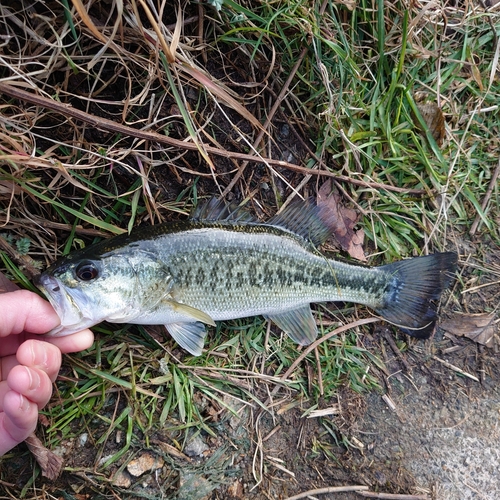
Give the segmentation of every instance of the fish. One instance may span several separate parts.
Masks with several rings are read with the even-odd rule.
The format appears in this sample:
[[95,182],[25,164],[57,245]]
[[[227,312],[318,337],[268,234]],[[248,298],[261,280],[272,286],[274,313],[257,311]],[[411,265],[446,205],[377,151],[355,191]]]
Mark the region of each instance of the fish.
[[75,251],[57,260],[38,277],[36,284],[48,299],[61,319],[61,324],[49,332],[50,337],[68,335],[103,322],[148,325],[163,325],[178,344],[194,356],[202,355],[208,325],[215,326],[216,322],[260,315],[274,323],[300,345],[309,345],[317,338],[318,328],[310,307],[311,303],[340,301],[361,304],[372,309],[384,320],[398,327],[407,334],[422,339],[430,337],[438,318],[436,303],[453,280],[457,264],[457,253],[444,252],[415,257],[375,267],[371,267],[331,257],[318,249],[331,235],[333,215],[326,205],[310,199],[292,203],[266,222],[260,222],[244,208],[233,206],[215,198],[204,203],[200,203],[189,219],[148,226],[139,226],[131,231]]

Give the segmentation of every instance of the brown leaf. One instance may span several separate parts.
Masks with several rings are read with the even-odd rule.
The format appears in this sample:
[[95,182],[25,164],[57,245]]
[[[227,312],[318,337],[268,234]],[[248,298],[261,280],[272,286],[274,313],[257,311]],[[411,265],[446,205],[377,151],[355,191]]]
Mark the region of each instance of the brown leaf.
[[418,109],[428,128],[437,144],[441,146],[445,136],[445,122],[443,112],[435,102],[429,102],[425,103],[417,103]]
[[332,233],[342,249],[348,252],[350,256],[362,261],[367,261],[363,249],[364,234],[363,230],[353,230],[358,220],[358,215],[355,210],[344,206],[340,195],[336,190],[332,192],[332,185],[331,181],[326,181],[319,189],[317,198],[318,204],[326,207],[330,212],[328,220],[329,226]]
[[160,446],[160,447],[164,452],[177,458],[179,458],[187,461],[191,461],[192,459],[183,453],[173,446],[169,444],[159,440],[153,440],[152,442]]
[[38,419],[39,424],[40,424],[45,427],[49,427],[51,422],[47,417],[47,416],[43,414],[39,414]]
[[444,321],[440,324],[441,328],[450,333],[457,336],[464,336],[478,343],[490,348],[494,348],[495,337],[498,327],[498,323],[494,321],[495,315],[490,313],[472,314],[464,314],[456,313],[453,317]]
[[33,432],[25,441],[26,444],[41,468],[43,476],[51,480],[55,480],[60,475],[63,459],[46,448]]

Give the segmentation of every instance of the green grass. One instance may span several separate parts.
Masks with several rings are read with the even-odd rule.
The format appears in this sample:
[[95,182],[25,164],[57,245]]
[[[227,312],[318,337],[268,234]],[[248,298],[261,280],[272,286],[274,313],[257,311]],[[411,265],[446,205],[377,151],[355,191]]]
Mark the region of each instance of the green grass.
[[[371,265],[430,251],[455,248],[455,239],[467,233],[478,216],[477,233],[500,245],[498,182],[484,202],[498,162],[500,81],[493,65],[498,63],[498,14],[470,5],[456,9],[447,30],[443,28],[443,11],[420,10],[415,4],[360,1],[353,10],[334,2],[226,0],[218,13],[206,6],[202,44],[189,23],[180,34],[176,52],[184,62],[170,63],[154,43],[154,26],[130,12],[120,20],[125,38],[116,37],[103,58],[97,55],[102,44],[84,30],[76,13],[65,3],[54,20],[53,31],[60,34],[56,45],[42,47],[48,77],[36,77],[22,61],[41,46],[27,32],[0,73],[62,102],[69,102],[87,112],[199,144],[197,152],[184,151],[88,127],[4,95],[0,96],[0,233],[14,251],[1,254],[1,270],[23,287],[32,288],[30,268],[18,256],[29,256],[40,269],[61,255],[136,226],[185,217],[202,198],[221,193],[229,186],[237,199],[247,199],[260,217],[270,216],[296,187],[305,195],[315,194],[316,180],[283,168],[255,163],[245,168],[238,158],[206,153],[205,146],[281,159],[292,149],[293,163],[349,177],[367,184],[338,183],[345,203],[358,209]],[[381,388],[376,368],[384,369],[378,353],[363,344],[362,329],[329,340],[310,353],[286,381],[280,379],[300,353],[291,340],[269,331],[262,317],[221,323],[210,331],[205,353],[197,359],[179,350],[170,338],[160,339],[157,329],[110,325],[98,326],[96,343],[86,352],[68,356],[54,397],[44,412],[48,422],[42,433],[49,449],[86,433],[96,452],[96,468],[100,471],[121,467],[139,445],[151,446],[151,437],[160,428],[171,435],[173,444],[180,452],[194,429],[213,437],[219,423],[214,414],[234,415],[233,401],[241,401],[254,411],[269,412],[270,394],[278,394],[291,406],[297,404],[305,416],[334,398],[340,387],[362,392]],[[336,459],[332,445],[350,446],[349,437],[325,419],[325,434],[315,439],[312,453]],[[443,144],[436,142],[420,112],[422,102],[438,103],[447,123]],[[325,321],[324,334],[334,329],[337,319],[347,323],[367,310],[348,306],[342,312],[318,306],[318,316]],[[272,125],[259,139],[260,128],[228,99],[235,98],[263,125],[270,116]],[[302,140],[283,141],[278,137],[283,123],[294,129]],[[177,5],[164,14],[164,25],[175,24]],[[43,36],[50,36],[44,25],[24,20]],[[166,46],[173,47],[172,30],[162,32]],[[198,5],[187,4],[184,17],[198,13]],[[283,89],[285,93],[272,117],[272,108]],[[0,35],[9,30],[5,16],[0,25]],[[60,63],[57,70],[49,65],[50,55]],[[20,497],[31,495],[31,481]]]

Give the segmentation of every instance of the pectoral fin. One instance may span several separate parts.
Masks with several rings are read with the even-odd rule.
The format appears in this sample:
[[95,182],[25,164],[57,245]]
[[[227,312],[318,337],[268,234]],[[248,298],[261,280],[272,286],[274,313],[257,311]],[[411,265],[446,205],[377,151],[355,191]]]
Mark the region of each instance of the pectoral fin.
[[217,326],[211,316],[200,310],[186,304],[178,302],[171,300],[168,301],[172,309],[179,313],[183,314],[192,318],[196,321],[213,326]]
[[200,322],[193,322],[191,323],[171,323],[165,325],[168,331],[178,344],[192,354],[192,355],[197,356],[201,355],[204,344],[206,333],[205,325]]
[[294,310],[279,314],[266,316],[266,318],[272,321],[280,328],[284,331],[296,342],[301,345],[309,345],[317,338],[318,330],[309,305],[306,305]]

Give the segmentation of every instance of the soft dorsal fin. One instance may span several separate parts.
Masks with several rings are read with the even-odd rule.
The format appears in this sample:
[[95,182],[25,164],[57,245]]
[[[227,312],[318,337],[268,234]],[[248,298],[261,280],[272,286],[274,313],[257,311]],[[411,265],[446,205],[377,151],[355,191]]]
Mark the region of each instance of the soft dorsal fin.
[[321,245],[327,240],[331,233],[328,223],[328,214],[326,209],[322,206],[316,205],[312,197],[304,201],[296,199],[283,210],[270,219],[267,224],[284,228],[300,236],[316,245]]
[[194,209],[191,215],[191,219],[197,221],[220,221],[243,222],[257,222],[257,220],[249,213],[245,207],[242,207],[235,204],[229,204],[222,200],[221,200],[214,197],[209,200],[201,203]]

